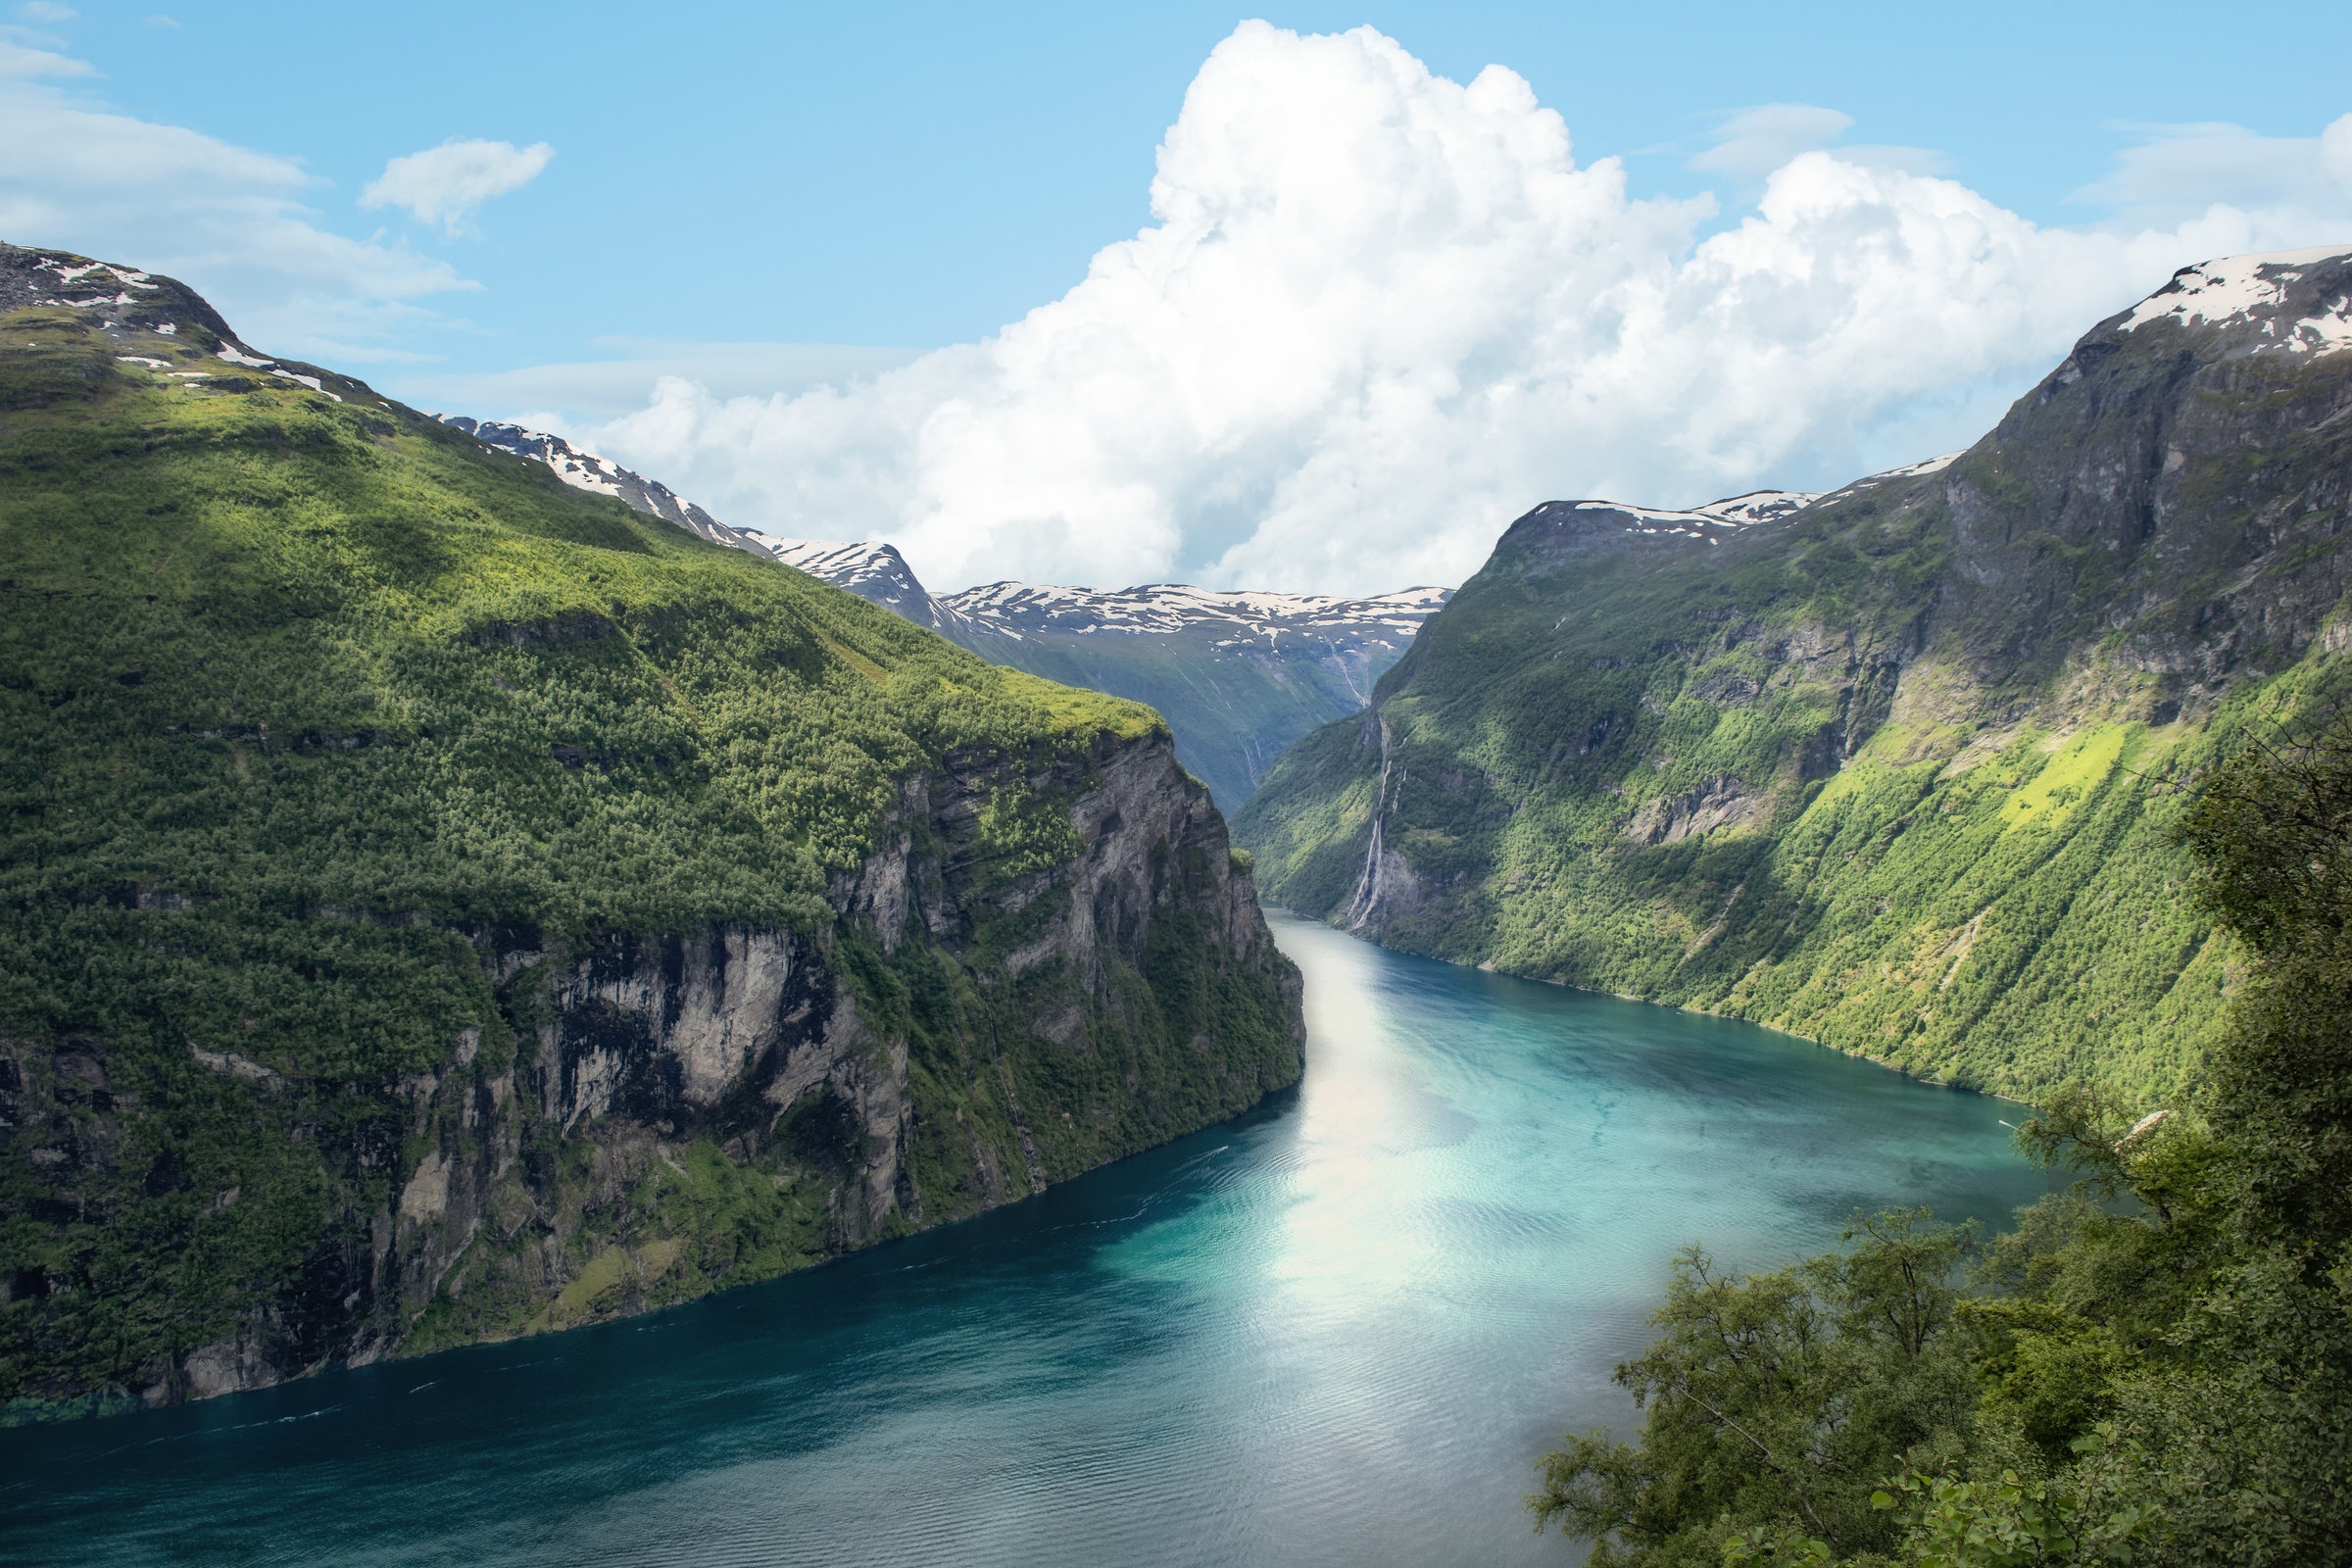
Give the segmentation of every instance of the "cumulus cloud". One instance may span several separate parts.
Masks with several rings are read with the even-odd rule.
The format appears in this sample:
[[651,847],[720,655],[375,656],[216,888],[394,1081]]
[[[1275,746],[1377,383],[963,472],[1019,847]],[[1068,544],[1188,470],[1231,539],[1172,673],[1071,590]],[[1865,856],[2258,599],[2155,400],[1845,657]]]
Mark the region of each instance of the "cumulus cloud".
[[[985,342],[949,348],[854,385],[764,397],[722,397],[685,377],[664,378],[644,410],[565,432],[669,482],[736,524],[812,538],[889,537],[939,587],[1003,576],[1109,586],[1163,579],[1318,591],[1367,590],[1465,577],[1508,519],[1544,498],[1589,496],[1687,505],[1760,485],[1817,488],[1972,440],[2090,323],[2139,298],[2186,261],[2328,238],[2216,201],[2163,228],[2078,231],[2038,227],[1955,182],[1830,150],[1800,150],[1769,172],[1752,212],[1718,233],[1714,201],[1634,200],[1615,159],[1578,165],[1565,123],[1512,72],[1492,66],[1467,85],[1440,77],[1376,30],[1304,37],[1252,22],[1220,44],[1200,72],[1160,151],[1149,228],[1097,254],[1083,282]],[[1782,147],[1844,127],[1781,119]]]
[[360,204],[366,208],[400,207],[427,223],[443,223],[454,234],[466,217],[478,204],[522,186],[541,172],[556,154],[544,141],[523,149],[503,141],[452,139],[441,146],[389,160],[381,176],[365,186]]
[[421,297],[473,287],[444,263],[339,236],[318,226],[301,198],[318,182],[288,159],[74,100],[44,84],[0,85],[0,234],[18,243],[63,248],[177,276],[204,292],[250,342],[277,353],[347,362],[408,357],[378,346],[390,334],[424,318]]

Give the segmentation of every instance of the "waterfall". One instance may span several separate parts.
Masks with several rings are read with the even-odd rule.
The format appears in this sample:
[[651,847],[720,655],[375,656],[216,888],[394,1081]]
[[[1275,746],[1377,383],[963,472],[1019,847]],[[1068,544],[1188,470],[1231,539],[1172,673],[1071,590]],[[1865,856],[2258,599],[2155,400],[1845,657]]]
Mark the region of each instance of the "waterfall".
[[1346,927],[1351,934],[1360,933],[1369,923],[1380,906],[1384,877],[1383,849],[1383,822],[1393,762],[1391,731],[1384,717],[1379,719],[1382,755],[1382,764],[1372,815],[1370,836],[1365,862],[1346,915]]

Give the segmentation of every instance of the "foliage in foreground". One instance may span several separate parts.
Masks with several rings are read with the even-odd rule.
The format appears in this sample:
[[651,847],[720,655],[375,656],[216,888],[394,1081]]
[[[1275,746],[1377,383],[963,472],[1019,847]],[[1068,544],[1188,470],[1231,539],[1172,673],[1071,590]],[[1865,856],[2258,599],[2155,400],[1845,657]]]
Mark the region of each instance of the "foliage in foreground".
[[2092,1090],[2063,1091],[2019,1132],[2028,1153],[2082,1180],[2020,1213],[2017,1229],[1988,1242],[1911,1210],[1856,1220],[1843,1250],[1772,1273],[1726,1278],[1694,1248],[1679,1258],[1650,1351],[1616,1373],[1647,1414],[1638,1442],[1580,1436],[1542,1461],[1535,1524],[1588,1540],[1601,1568],[1668,1568],[1760,1561],[1861,1565],[2238,1564],[2249,1568],[2352,1562],[2352,953],[2344,933],[2352,909],[2352,717],[2342,710],[2228,761],[2183,818],[2179,836],[2200,861],[2199,902],[2258,956],[2206,1081],[2180,1104],[2128,1124]]

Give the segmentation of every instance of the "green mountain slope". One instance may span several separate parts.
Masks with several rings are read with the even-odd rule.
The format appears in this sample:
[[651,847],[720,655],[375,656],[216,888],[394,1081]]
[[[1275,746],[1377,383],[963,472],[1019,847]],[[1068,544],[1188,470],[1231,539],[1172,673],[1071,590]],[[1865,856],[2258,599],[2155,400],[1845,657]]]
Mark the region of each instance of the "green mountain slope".
[[2190,270],[2140,312],[2103,323],[1985,439],[1955,461],[1863,480],[1783,520],[1735,529],[1594,503],[1553,503],[1525,516],[1380,685],[1372,712],[1323,729],[1287,753],[1235,823],[1269,896],[1413,952],[1754,1019],[1929,1074],[2023,1097],[2081,1075],[2135,1096],[2168,1088],[2196,1069],[2236,974],[2232,950],[2181,899],[2189,862],[2169,839],[2184,781],[2287,705],[2329,699],[2341,684],[2347,482],[2352,476],[2352,354],[2343,315],[2352,262],[2324,254]]
[[755,1279],[997,1203],[1239,1111],[1300,1071],[1298,977],[1274,949],[1216,813],[1149,710],[997,668],[848,594],[589,495],[328,371],[261,358],[171,280],[13,246],[0,255],[0,1397],[30,1416],[256,1388],[328,1364],[585,1322]]
[[491,446],[543,464],[571,485],[617,498],[710,541],[772,557],[892,612],[998,664],[1146,704],[1165,717],[1180,759],[1229,810],[1250,798],[1269,762],[1295,741],[1325,722],[1362,710],[1377,679],[1399,658],[1419,625],[1448,595],[1446,588],[1421,587],[1361,599],[1202,590],[1178,583],[1111,591],[999,582],[940,596],[929,592],[895,547],[887,543],[794,540],[727,526],[666,487],[546,432],[446,413],[435,416]]

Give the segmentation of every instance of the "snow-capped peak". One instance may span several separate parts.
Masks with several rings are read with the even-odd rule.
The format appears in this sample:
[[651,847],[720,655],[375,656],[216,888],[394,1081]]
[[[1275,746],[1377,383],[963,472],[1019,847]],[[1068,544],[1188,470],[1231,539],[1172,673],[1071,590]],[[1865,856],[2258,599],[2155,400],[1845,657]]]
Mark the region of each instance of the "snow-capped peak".
[[887,608],[917,624],[938,625],[932,599],[898,551],[887,543],[875,541],[846,542],[788,539],[754,529],[742,532],[777,561]]
[[461,415],[431,414],[432,417],[471,435],[488,446],[546,465],[564,482],[575,488],[620,500],[634,510],[656,515],[712,542],[767,556],[770,552],[745,532],[722,525],[700,507],[680,497],[661,483],[647,479],[600,456],[574,448],[563,438],[515,425],[480,420]]
[[2268,340],[2253,346],[2318,354],[2352,347],[2352,286],[2296,289],[2314,270],[2327,263],[2352,258],[2352,245],[2334,245],[2285,252],[2224,258],[2181,269],[2165,285],[2133,309],[2119,324],[2120,331],[2132,331],[2159,320],[2215,325],[2249,322]]
[[1423,586],[1355,599],[1249,590],[1219,591],[1183,584],[1151,584],[1112,591],[1003,581],[971,588],[935,600],[944,613],[959,616],[974,629],[1015,637],[1041,632],[1126,635],[1206,632],[1216,645],[1249,643],[1277,648],[1285,637],[1295,639],[1385,633],[1408,637],[1450,597],[1450,589]]

